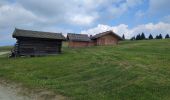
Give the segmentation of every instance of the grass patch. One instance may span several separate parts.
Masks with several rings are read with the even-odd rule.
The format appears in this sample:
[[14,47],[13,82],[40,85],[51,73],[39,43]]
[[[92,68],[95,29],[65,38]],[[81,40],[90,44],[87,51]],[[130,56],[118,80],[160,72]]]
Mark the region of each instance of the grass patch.
[[28,87],[33,88],[42,88],[51,90],[61,94],[75,100],[139,100],[169,100],[170,98],[170,39],[164,40],[125,41],[121,42],[118,46],[99,46],[86,48],[74,49],[70,49],[66,47],[63,48],[63,54],[55,56],[40,57],[30,58],[21,58],[11,59],[4,57],[0,57],[0,77],[8,79],[17,82],[19,82]]
[[0,45],[0,52],[6,51],[10,51],[12,48],[12,46],[5,46],[1,47]]

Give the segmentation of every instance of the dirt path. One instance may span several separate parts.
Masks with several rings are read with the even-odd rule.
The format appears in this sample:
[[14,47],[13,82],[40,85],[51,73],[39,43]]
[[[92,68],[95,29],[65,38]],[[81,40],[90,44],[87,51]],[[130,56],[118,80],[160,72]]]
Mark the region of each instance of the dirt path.
[[9,53],[9,51],[3,51],[5,52],[0,52],[0,55],[3,55]]
[[32,100],[32,99],[26,96],[20,95],[17,93],[18,91],[9,87],[8,87],[1,85],[0,86],[0,100]]
[[14,83],[7,82],[3,80],[0,79],[0,100],[64,100],[67,98],[61,95],[58,95],[50,91],[45,90],[41,89],[37,90],[32,90],[25,88],[24,88],[21,86]]
[[[14,83],[8,82],[0,78],[0,100],[64,100],[67,98],[61,95],[56,94],[50,91],[44,90],[38,89],[40,90],[30,90],[25,88],[21,88],[23,87],[19,85]],[[0,56],[6,54],[10,52],[8,51],[3,51],[5,52],[0,52]]]

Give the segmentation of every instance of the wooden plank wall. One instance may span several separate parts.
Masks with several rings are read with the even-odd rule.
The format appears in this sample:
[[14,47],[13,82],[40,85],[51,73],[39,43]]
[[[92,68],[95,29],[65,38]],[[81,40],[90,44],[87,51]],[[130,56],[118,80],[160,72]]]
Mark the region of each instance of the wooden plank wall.
[[97,39],[96,44],[99,45],[114,45],[118,44],[118,42],[119,40],[113,35],[108,34],[108,35],[103,36]]
[[72,48],[81,47],[88,47],[89,45],[88,46],[89,42],[85,42],[77,41],[69,41],[68,46]]
[[61,51],[62,41],[53,40],[49,40],[33,39],[18,39],[19,49],[19,54],[22,55],[41,55],[54,54],[61,53]]

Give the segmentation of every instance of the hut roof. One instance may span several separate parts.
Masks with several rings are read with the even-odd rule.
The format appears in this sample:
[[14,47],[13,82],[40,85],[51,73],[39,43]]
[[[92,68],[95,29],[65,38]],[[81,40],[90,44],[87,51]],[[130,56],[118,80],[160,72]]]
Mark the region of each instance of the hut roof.
[[78,34],[72,33],[68,33],[67,35],[67,39],[71,41],[90,41],[90,39],[87,34]]
[[27,30],[19,29],[15,29],[14,33],[13,31],[13,36],[14,38],[21,37],[26,37],[37,38],[52,39],[65,40],[65,37],[61,34],[63,33],[57,33],[45,32],[37,31]]
[[91,37],[93,38],[90,39],[96,39],[108,34],[111,34],[116,36],[117,38],[121,40],[122,38],[118,35],[117,34],[110,30],[110,31],[103,32],[95,35]]

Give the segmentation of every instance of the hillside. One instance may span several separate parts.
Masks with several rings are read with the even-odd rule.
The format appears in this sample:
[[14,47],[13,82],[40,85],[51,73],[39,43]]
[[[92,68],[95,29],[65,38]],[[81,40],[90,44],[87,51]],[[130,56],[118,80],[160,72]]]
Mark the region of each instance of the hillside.
[[9,80],[15,81],[17,83],[21,83],[25,86],[31,88],[41,88],[48,89],[57,93],[65,96],[70,99],[79,100],[169,100],[170,98],[170,38],[165,40],[157,40],[135,41],[125,41],[121,42],[118,46],[102,46],[86,48],[76,49],[63,48],[63,54],[55,56],[37,57],[32,58],[26,57],[22,58],[10,59],[6,57],[0,57],[0,77]]

